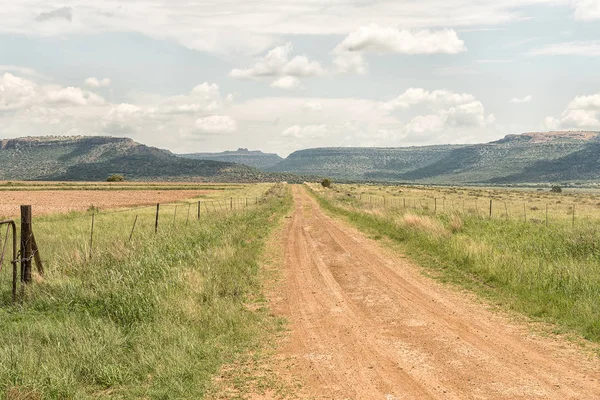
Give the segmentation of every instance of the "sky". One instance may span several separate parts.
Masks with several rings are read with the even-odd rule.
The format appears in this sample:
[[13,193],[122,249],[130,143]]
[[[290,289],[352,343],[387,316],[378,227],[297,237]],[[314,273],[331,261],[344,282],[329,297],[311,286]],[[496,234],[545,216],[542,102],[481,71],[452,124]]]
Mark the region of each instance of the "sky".
[[126,137],[178,153],[221,151],[243,147],[286,155],[298,149],[329,146],[366,146],[389,147],[453,143],[481,143],[524,132],[555,130],[600,130],[600,0],[382,0],[206,0],[52,1],[24,0],[0,2],[0,138],[54,135],[102,135]]

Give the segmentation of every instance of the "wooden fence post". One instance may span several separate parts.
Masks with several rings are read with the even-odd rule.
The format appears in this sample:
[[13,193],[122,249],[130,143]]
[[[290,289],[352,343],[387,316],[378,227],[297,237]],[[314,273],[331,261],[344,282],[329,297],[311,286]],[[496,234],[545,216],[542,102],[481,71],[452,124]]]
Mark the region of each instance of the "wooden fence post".
[[230,200],[230,210],[233,210],[233,197],[231,197]]
[[199,221],[201,217],[201,201],[198,201],[197,218]]
[[548,227],[548,204],[546,204],[546,227]]
[[155,226],[155,233],[159,232],[158,231],[159,221],[159,211],[160,205],[158,202],[156,208]]
[[21,281],[27,284],[32,282],[31,268],[32,264],[32,209],[31,205],[23,205],[20,207],[21,215]]
[[527,222],[527,216],[526,207],[526,203],[523,204],[524,216],[524,222]]
[[434,198],[434,213],[437,213],[437,198]]
[[129,241],[131,241],[133,236],[133,235],[136,225],[138,219],[138,215],[136,215],[132,229],[130,234]]
[[493,199],[490,199],[490,203],[489,218],[492,219],[492,211],[493,203]]
[[95,219],[95,212],[93,212],[92,215],[91,230],[90,237],[90,241],[89,258],[92,258],[93,240],[94,231]]
[[575,204],[573,204],[572,211],[573,215],[572,216],[572,227],[576,226],[575,225],[575,216],[576,212],[575,208]]
[[44,274],[44,269],[39,250],[36,241],[34,233],[32,231],[32,237],[31,235],[32,243],[32,248],[35,264],[36,262],[37,269],[39,274],[43,276]]

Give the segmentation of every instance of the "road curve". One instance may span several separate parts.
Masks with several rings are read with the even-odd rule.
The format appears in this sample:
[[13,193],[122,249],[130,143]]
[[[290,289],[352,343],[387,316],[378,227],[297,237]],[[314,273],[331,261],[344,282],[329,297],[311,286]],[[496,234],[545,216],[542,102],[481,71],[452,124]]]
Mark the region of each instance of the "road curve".
[[535,336],[525,327],[491,311],[468,295],[457,292],[419,274],[417,267],[397,254],[382,247],[346,224],[325,216],[315,201],[300,187],[293,187],[295,204],[293,215],[284,235],[285,271],[283,283],[272,301],[274,311],[290,320],[290,332],[280,351],[280,359],[287,360],[285,367],[274,367],[281,372],[298,378],[303,382],[302,397],[345,399],[600,399],[600,372],[593,358],[584,355],[574,346],[559,339]]

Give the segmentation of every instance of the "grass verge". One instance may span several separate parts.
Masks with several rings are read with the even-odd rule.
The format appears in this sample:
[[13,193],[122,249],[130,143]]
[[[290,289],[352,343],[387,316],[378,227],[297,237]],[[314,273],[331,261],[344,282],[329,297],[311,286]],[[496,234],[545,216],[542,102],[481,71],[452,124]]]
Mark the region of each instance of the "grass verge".
[[52,243],[48,275],[29,288],[22,306],[11,306],[8,285],[2,285],[0,297],[0,392],[8,399],[63,399],[110,398],[195,399],[203,397],[220,366],[233,360],[237,354],[260,347],[266,324],[273,324],[266,310],[247,306],[262,294],[258,262],[269,233],[290,206],[291,198],[284,185],[267,192],[261,205],[247,211],[204,215],[200,221],[173,223],[154,234],[151,229],[140,230],[131,242],[126,241],[132,222],[117,213],[106,217],[112,231],[127,232],[124,237],[95,248],[91,259],[84,250],[58,238],[72,231],[75,218],[71,216],[52,220],[52,231],[36,230],[38,243]]

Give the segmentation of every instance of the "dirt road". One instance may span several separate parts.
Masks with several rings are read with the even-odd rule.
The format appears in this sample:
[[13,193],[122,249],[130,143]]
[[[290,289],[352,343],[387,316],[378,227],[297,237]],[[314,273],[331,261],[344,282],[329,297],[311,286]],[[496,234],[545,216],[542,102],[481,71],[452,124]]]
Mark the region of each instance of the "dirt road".
[[294,187],[295,209],[284,238],[286,270],[283,287],[273,301],[274,311],[289,319],[291,331],[279,354],[286,366],[278,368],[281,373],[300,378],[303,383],[303,394],[299,397],[350,399],[600,399],[600,373],[592,358],[585,356],[573,345],[556,338],[545,338],[531,334],[527,328],[491,311],[471,298],[421,275],[411,262],[377,244],[346,224],[324,215],[314,200],[299,187]]

